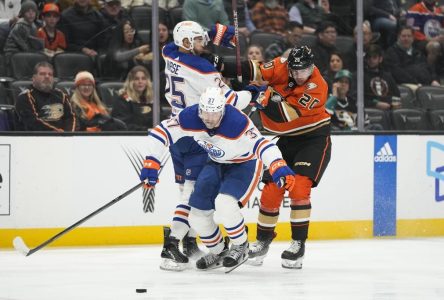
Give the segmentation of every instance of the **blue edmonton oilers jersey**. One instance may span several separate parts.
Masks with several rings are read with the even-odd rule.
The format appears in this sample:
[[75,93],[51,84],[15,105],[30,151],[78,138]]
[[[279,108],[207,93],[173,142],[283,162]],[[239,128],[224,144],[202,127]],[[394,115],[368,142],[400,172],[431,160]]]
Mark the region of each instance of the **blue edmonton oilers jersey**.
[[198,116],[198,105],[194,105],[185,109],[176,117],[164,121],[153,129],[149,135],[149,155],[154,157],[159,160],[168,149],[169,146],[185,136],[190,136],[204,149],[208,152],[209,156],[213,161],[221,163],[239,163],[254,159],[261,159],[266,166],[269,166],[274,160],[283,158],[281,153],[276,145],[263,137],[256,127],[246,115],[237,109],[230,105],[225,105],[225,113],[219,127],[214,129],[207,129],[203,122]]
[[223,81],[221,75],[209,61],[199,56],[191,54],[180,52],[178,47],[173,43],[168,43],[162,50],[162,54],[165,61],[165,71],[166,79],[165,96],[172,108],[172,115],[175,116],[186,107],[199,103],[200,95],[209,87],[218,87],[222,89],[227,99],[227,103],[231,104],[242,110],[248,105],[251,99],[251,94],[247,91],[234,92]]

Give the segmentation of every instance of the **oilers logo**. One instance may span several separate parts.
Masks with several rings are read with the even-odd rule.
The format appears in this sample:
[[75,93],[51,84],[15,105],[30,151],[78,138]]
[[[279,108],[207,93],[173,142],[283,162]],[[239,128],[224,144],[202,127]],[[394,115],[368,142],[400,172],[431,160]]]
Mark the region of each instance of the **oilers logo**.
[[206,141],[198,140],[197,143],[211,156],[215,158],[222,158],[225,154],[225,152],[224,151],[213,144]]

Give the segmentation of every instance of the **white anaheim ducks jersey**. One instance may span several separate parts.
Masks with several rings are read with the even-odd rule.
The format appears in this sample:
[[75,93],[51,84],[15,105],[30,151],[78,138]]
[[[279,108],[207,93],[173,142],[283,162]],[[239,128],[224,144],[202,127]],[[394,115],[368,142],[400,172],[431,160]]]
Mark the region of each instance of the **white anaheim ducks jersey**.
[[264,138],[248,117],[237,109],[230,105],[225,105],[225,113],[219,127],[214,129],[207,129],[198,115],[198,105],[194,105],[186,108],[176,117],[164,121],[150,132],[149,155],[154,157],[160,161],[169,146],[175,143],[181,138],[188,136],[192,137],[201,147],[207,151],[210,158],[214,161],[220,163],[240,163],[251,160],[260,159],[267,167],[275,160],[282,159],[281,153],[276,145]]
[[251,94],[247,91],[233,92],[222,80],[221,75],[209,61],[199,56],[180,52],[174,43],[169,43],[163,48],[162,53],[165,63],[165,71],[166,79],[165,96],[172,108],[172,115],[175,116],[186,107],[199,103],[200,96],[207,87],[219,87],[224,91],[227,103],[233,105],[241,110],[248,106],[251,99]]

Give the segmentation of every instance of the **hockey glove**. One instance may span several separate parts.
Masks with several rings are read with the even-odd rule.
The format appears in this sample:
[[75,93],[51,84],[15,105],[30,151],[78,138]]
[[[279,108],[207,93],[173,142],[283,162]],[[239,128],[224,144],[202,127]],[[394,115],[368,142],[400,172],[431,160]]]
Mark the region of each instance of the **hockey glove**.
[[213,44],[218,46],[220,45],[228,48],[232,48],[236,47],[236,43],[235,30],[234,26],[228,26],[217,23],[217,24],[212,26],[211,30],[208,33],[209,36],[213,43]]
[[147,180],[147,184],[148,183],[146,187],[149,188],[154,187],[158,181],[158,172],[160,168],[160,163],[157,159],[153,158],[155,157],[147,156],[143,163],[143,168],[141,169],[140,176],[140,180],[143,181]]
[[224,59],[221,56],[212,54],[213,53],[208,53],[204,52],[199,56],[207,60],[214,66],[217,71],[222,72],[223,68]]
[[282,159],[279,159],[272,162],[269,168],[269,171],[273,179],[273,180],[280,188],[285,187],[286,190],[291,191],[292,191],[295,185],[295,173],[287,166],[286,162]]
[[269,99],[271,94],[271,92],[267,85],[256,85],[252,84],[245,87],[245,90],[250,91],[252,98],[250,102],[250,105],[257,107],[259,109],[264,109],[268,104]]

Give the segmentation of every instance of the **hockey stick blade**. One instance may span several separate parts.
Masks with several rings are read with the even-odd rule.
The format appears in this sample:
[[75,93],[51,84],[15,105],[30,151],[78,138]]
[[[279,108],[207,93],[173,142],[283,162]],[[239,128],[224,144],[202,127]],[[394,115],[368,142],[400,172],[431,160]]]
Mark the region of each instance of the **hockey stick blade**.
[[20,236],[16,236],[13,241],[13,245],[16,251],[17,251],[25,256],[29,256],[28,255],[30,251],[30,248],[28,247],[27,246],[23,240]]

